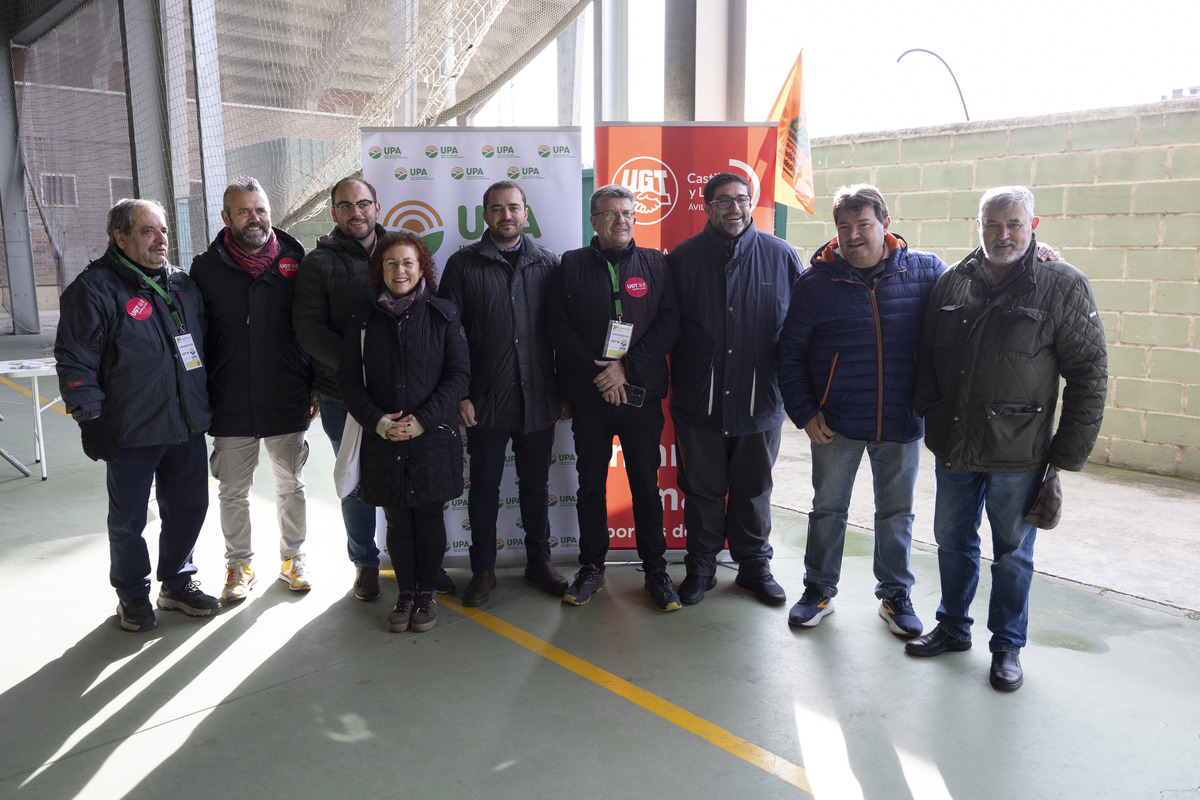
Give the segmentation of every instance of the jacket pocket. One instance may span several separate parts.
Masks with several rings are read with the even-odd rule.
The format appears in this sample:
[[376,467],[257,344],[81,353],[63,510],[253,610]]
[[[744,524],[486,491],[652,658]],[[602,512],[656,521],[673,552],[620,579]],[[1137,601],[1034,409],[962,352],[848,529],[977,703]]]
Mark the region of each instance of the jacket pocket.
[[981,460],[988,464],[1020,465],[1033,463],[1037,454],[1044,406],[1034,401],[984,402],[984,411],[987,417],[984,429],[981,453]]
[[996,333],[995,340],[1002,351],[1024,355],[1034,355],[1040,348],[1042,330],[1046,316],[1043,310],[1035,308],[1016,307],[1005,311],[1002,317],[1002,329]]

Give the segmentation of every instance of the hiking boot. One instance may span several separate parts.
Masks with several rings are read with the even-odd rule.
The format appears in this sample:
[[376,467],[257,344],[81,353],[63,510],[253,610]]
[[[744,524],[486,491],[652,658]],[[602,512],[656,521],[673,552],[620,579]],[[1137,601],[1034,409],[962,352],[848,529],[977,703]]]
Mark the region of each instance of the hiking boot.
[[879,610],[879,614],[887,623],[892,632],[909,639],[921,635],[924,626],[916,615],[908,595],[900,595],[892,598],[883,598]]
[[147,596],[119,600],[117,611],[120,627],[124,630],[134,632],[144,632],[152,630],[157,627],[157,620],[152,606]]
[[308,591],[313,587],[306,574],[306,564],[304,554],[296,554],[282,562],[279,579],[287,584],[292,591]]
[[607,586],[604,571],[589,564],[584,564],[575,575],[572,583],[562,596],[562,602],[579,606],[588,603],[595,592],[602,590]]
[[455,594],[456,588],[454,581],[447,573],[445,569],[441,569],[436,584],[436,592],[439,594],[446,594],[451,595]]
[[157,601],[158,608],[165,610],[179,610],[189,616],[198,617],[211,615],[221,608],[220,603],[217,598],[206,594],[202,591],[198,582],[190,579],[182,588],[173,590],[162,585]]
[[401,591],[393,610],[387,620],[389,630],[393,632],[403,632],[409,629],[414,606],[414,593],[410,591]]
[[411,630],[415,632],[425,632],[431,630],[435,625],[438,617],[437,604],[433,592],[425,591],[417,591],[414,596],[414,605],[411,618]]
[[248,562],[234,562],[227,564],[227,572],[225,585],[222,594],[222,600],[227,603],[234,603],[245,599],[248,595],[250,589],[258,581],[254,570]]
[[496,587],[497,583],[494,571],[472,572],[472,577],[465,589],[461,601],[463,606],[470,607],[476,607],[484,605],[489,599],[490,591]]
[[674,590],[668,573],[664,570],[654,570],[646,572],[645,581],[645,591],[651,598],[655,608],[661,611],[670,611],[677,610],[682,607],[679,595]]
[[703,576],[696,574],[688,573],[680,585],[678,594],[682,603],[691,605],[700,603],[704,599],[705,592],[716,587],[718,582],[716,576]]
[[352,592],[356,598],[363,601],[373,601],[380,595],[379,576],[379,570],[377,566],[364,566],[356,568],[356,577]]
[[832,598],[819,590],[811,587],[806,587],[801,598],[790,610],[788,620],[789,625],[799,627],[816,627],[823,617],[833,612]]

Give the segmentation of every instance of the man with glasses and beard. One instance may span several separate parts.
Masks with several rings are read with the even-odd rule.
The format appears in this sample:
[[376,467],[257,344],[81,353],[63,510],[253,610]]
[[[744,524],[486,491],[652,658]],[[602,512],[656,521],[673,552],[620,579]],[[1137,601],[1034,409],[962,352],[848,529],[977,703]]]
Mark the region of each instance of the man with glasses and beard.
[[221,599],[228,604],[243,600],[258,579],[252,566],[251,529],[248,498],[263,443],[275,481],[281,567],[279,577],[294,591],[310,590],[303,550],[306,533],[306,499],[302,470],[309,454],[305,435],[317,408],[310,398],[312,378],[309,360],[298,344],[291,317],[298,266],[305,253],[300,243],[284,231],[271,227],[271,207],[260,183],[252,177],[240,177],[229,184],[224,192],[222,218],[226,225],[206,251],[194,258],[190,273],[204,297],[207,326],[205,344],[208,355],[208,391],[213,414],[211,471],[219,483],[220,518],[226,545],[226,581]]
[[753,222],[751,188],[743,176],[720,172],[707,182],[704,189],[707,223],[702,231],[677,245],[667,256],[680,307],[680,335],[671,355],[671,410],[679,459],[678,482],[686,497],[685,518],[687,533],[686,575],[678,590],[683,604],[700,603],[706,591],[716,587],[716,558],[728,540],[729,553],[738,564],[737,585],[753,593],[763,604],[782,605],[787,595],[770,573],[770,501],[773,465],[779,449],[784,412],[775,370],[778,337],[801,266],[796,250],[780,239],[757,229]]

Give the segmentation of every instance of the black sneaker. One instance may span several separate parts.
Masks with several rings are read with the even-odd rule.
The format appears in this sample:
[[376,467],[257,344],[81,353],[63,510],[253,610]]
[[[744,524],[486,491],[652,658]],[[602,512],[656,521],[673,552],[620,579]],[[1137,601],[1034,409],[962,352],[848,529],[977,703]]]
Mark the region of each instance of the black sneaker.
[[172,590],[163,585],[157,600],[157,607],[164,610],[179,610],[190,616],[196,617],[209,616],[221,608],[220,603],[217,598],[203,593],[198,582],[193,580],[187,582],[182,588]]
[[137,632],[145,632],[157,628],[157,620],[152,606],[147,596],[127,599],[120,599],[117,611],[120,627],[126,631]]
[[435,625],[438,617],[437,604],[433,592],[425,591],[418,591],[413,596],[414,605],[412,612],[410,628],[415,632],[425,632],[431,630]]
[[645,582],[645,591],[650,596],[655,607],[661,611],[674,611],[682,607],[679,595],[674,590],[668,573],[664,570],[654,570],[646,573]]
[[409,630],[414,603],[414,593],[410,591],[401,591],[393,610],[387,619],[388,629],[392,632],[403,632]]
[[356,598],[363,601],[373,601],[380,595],[379,574],[379,567],[369,566],[363,566],[356,569],[356,577],[353,588],[353,593]]
[[574,575],[574,580],[564,593],[561,600],[565,603],[580,606],[588,603],[595,592],[602,590],[607,586],[604,571],[589,564],[581,566],[580,570]]
[[680,584],[679,591],[679,596],[682,603],[692,605],[700,603],[704,599],[705,592],[716,587],[718,582],[716,576],[701,576],[697,574],[689,573]]
[[444,569],[441,569],[436,585],[436,593],[442,594],[455,595],[456,587],[454,582]]

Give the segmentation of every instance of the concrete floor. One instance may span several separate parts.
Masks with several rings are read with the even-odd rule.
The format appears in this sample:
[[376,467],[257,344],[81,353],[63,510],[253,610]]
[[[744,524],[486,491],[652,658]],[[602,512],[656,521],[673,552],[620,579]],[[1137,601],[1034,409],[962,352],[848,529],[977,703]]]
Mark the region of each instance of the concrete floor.
[[[850,534],[836,609],[818,628],[792,631],[783,608],[765,608],[733,585],[729,568],[702,604],[665,615],[650,608],[633,566],[610,566],[609,589],[583,608],[568,607],[524,584],[516,567],[504,567],[490,604],[477,611],[444,601],[438,626],[426,634],[389,634],[384,624],[391,597],[363,604],[349,595],[353,575],[331,482],[332,456],[317,425],[309,465],[309,558],[316,588],[303,596],[272,580],[274,541],[269,475],[261,471],[252,504],[262,579],[247,602],[203,622],[162,611],[157,632],[136,636],[117,629],[106,567],[104,468],[81,455],[75,423],[57,411],[46,412],[50,479],[24,478],[0,461],[0,593],[8,610],[0,624],[0,798],[444,797],[540,798],[745,797],[768,798],[1180,798],[1200,795],[1200,485],[1101,468],[1067,477],[1065,522],[1038,540],[1039,575],[1031,594],[1031,642],[1024,652],[1025,687],[1004,695],[987,686],[986,631],[980,621],[976,649],[928,660],[910,659],[876,614],[868,533]],[[790,430],[777,469],[774,573],[794,600],[801,592],[808,484],[806,439]],[[28,396],[0,382],[0,444],[30,462]],[[938,597],[936,555],[920,545],[913,553],[916,610],[931,627]],[[212,510],[196,553],[201,579],[211,592],[220,588],[223,557],[214,488]],[[0,359],[38,356],[52,339],[0,336]],[[919,490],[917,539],[931,541],[932,471],[925,470]],[[870,525],[869,478],[863,471],[851,521]],[[976,600],[976,617],[986,617],[986,600]],[[469,575],[452,567],[461,588]]]

